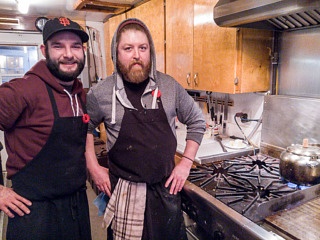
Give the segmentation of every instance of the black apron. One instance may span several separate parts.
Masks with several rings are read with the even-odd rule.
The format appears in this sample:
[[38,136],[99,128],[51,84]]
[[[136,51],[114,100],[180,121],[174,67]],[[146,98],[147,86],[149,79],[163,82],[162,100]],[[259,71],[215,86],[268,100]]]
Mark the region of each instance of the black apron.
[[[182,215],[180,194],[174,195],[169,194],[169,188],[164,187],[165,182],[170,175],[174,167],[174,156],[176,151],[177,141],[169,125],[160,97],[157,101],[159,109],[140,109],[139,111],[126,108],[118,138],[114,145],[108,154],[109,156],[110,178],[113,189],[119,177],[134,182],[147,182],[147,192],[146,207],[143,234],[142,239],[151,240],[161,240],[170,239],[175,240],[186,239],[186,235]],[[112,239],[112,232],[109,228],[108,239]]]
[[[12,186],[15,191],[22,196],[32,201],[31,213],[21,217],[16,214],[14,218],[9,219],[7,231],[7,239],[14,240],[20,239],[45,240],[55,240],[59,239],[74,240],[91,240],[91,233],[88,202],[86,192],[86,164],[84,155],[87,130],[87,123],[83,122],[82,117],[59,117],[57,106],[53,94],[52,90],[47,84],[47,88],[52,106],[54,115],[54,121],[51,133],[46,143],[39,153],[20,171],[12,177]],[[85,111],[84,105],[82,110]]]

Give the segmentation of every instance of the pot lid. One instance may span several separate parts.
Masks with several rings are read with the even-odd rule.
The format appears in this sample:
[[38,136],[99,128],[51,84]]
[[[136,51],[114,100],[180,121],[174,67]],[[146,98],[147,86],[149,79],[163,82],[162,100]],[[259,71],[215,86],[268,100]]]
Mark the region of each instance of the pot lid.
[[318,144],[308,144],[308,140],[304,138],[302,146],[301,144],[294,144],[288,147],[287,150],[287,151],[297,155],[303,156],[320,158],[320,148]]

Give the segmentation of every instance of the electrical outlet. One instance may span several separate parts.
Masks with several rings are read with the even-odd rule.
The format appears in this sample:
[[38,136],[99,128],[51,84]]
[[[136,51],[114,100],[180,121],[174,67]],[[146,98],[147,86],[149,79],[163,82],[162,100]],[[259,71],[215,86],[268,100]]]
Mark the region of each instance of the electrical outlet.
[[241,122],[244,123],[248,122],[247,118],[248,120],[248,114],[247,113],[243,113],[243,114],[240,119],[241,119]]

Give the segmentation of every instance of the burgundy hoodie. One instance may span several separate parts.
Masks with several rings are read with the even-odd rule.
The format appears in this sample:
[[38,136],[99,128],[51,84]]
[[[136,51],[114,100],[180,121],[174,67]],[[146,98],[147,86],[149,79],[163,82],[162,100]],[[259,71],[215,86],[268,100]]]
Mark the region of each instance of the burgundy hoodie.
[[[51,104],[45,83],[46,83],[52,88],[57,105],[60,118],[74,116],[70,98],[64,89],[53,76],[47,68],[45,60],[40,60],[21,78],[14,79],[7,83],[0,85],[0,130],[4,130],[6,148],[8,156],[6,167],[9,178],[22,168],[38,154],[46,142],[50,134],[52,127],[54,118]],[[82,84],[79,80],[75,80],[73,86],[72,95],[71,93],[74,110],[76,110],[76,96],[80,107],[79,116],[83,115],[82,107],[80,97],[85,104],[85,93],[83,89]]]

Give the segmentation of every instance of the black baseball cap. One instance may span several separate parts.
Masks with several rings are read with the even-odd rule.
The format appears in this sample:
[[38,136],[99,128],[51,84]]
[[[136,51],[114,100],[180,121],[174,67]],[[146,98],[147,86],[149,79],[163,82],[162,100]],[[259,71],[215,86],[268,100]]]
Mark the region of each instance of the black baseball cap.
[[88,35],[79,24],[65,17],[58,17],[60,18],[56,18],[48,20],[45,24],[43,30],[43,41],[45,44],[47,40],[54,34],[63,31],[70,31],[78,35],[82,41],[84,43],[88,41],[89,40],[89,36]]

